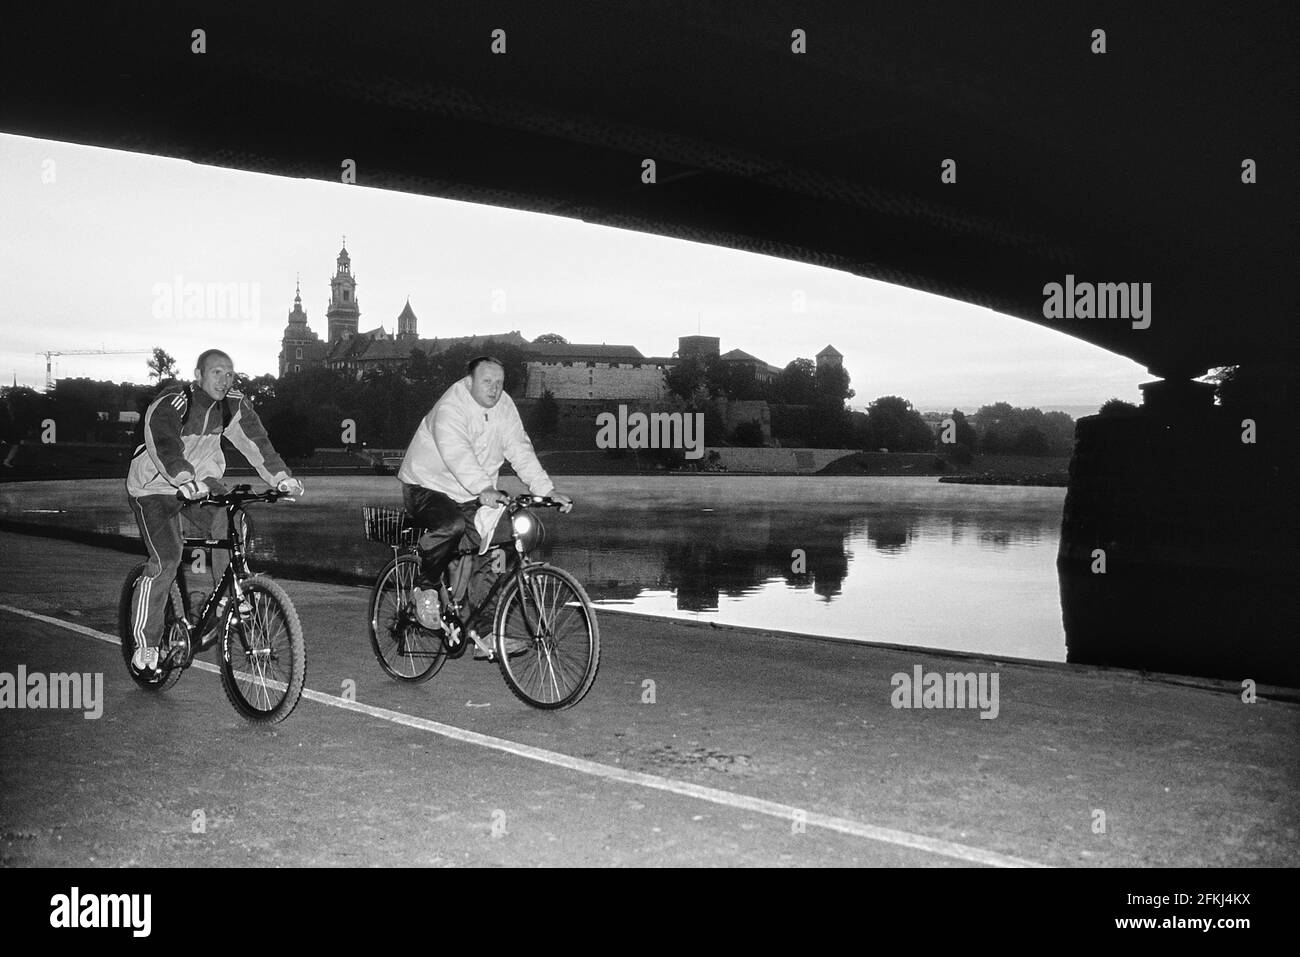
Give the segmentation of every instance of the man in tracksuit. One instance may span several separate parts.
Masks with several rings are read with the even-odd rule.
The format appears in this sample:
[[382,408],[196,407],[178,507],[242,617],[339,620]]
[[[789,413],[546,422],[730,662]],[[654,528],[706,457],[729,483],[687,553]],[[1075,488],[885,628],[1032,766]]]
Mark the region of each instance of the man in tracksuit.
[[[405,510],[426,530],[419,543],[423,569],[415,593],[416,615],[426,628],[441,629],[436,585],[451,560],[456,544],[467,530],[474,530],[477,509],[507,504],[510,497],[496,488],[501,465],[507,460],[532,494],[550,497],[563,503],[562,512],[572,509],[572,498],[554,490],[554,484],[540,464],[512,399],[504,390],[504,367],[500,360],[486,355],[469,361],[467,375],[446,391],[416,429],[397,476],[402,485]],[[476,605],[488,592],[492,575],[486,556],[477,556],[469,584],[469,602]],[[508,540],[509,527],[499,526],[493,540]]]
[[[208,350],[199,357],[193,386],[170,386],[149,406],[144,419],[144,441],[133,458],[126,482],[130,503],[150,558],[132,601],[132,623],[135,646],[133,665],[140,670],[156,668],[168,595],[180,561],[183,542],[180,519],[183,506],[176,493],[192,500],[226,491],[221,482],[227,465],[220,445],[223,435],[243,454],[267,483],[290,493],[301,494],[302,489],[271,444],[262,424],[247,397],[231,390],[234,374],[232,359],[220,350]],[[210,537],[226,538],[226,510],[213,508]],[[225,553],[213,550],[214,579],[219,580],[227,560]]]

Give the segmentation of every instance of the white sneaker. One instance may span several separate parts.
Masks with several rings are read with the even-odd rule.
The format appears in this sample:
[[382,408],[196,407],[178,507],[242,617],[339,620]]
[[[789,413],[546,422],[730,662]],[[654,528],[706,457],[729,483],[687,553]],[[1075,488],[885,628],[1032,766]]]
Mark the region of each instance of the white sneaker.
[[417,619],[424,628],[432,630],[443,630],[444,626],[441,617],[437,589],[426,589],[416,588],[412,590]]
[[148,647],[141,645],[137,645],[132,658],[132,665],[138,671],[153,671],[158,669],[159,650],[157,647]]

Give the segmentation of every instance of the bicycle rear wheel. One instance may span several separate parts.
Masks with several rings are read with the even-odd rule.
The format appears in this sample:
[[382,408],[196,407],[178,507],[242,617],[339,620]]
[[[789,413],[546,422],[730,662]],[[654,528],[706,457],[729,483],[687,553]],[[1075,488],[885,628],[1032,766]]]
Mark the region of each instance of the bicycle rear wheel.
[[223,688],[229,701],[244,718],[254,723],[277,723],[288,717],[299,701],[305,680],[305,645],[298,615],[289,597],[276,582],[259,575],[244,580],[240,585],[250,610],[246,614],[232,607],[220,644],[219,658]]
[[378,663],[387,674],[397,680],[412,683],[427,681],[437,673],[446,661],[446,650],[440,635],[420,625],[415,613],[413,591],[419,568],[419,560],[416,555],[404,554],[390,562],[381,572],[372,591],[369,622],[370,643]]
[[174,581],[171,585],[164,613],[164,648],[160,658],[160,668],[154,671],[143,671],[136,668],[132,662],[136,646],[132,616],[132,602],[137,583],[147,567],[142,563],[133,568],[125,579],[120,595],[119,606],[119,633],[121,649],[128,672],[137,685],[149,691],[158,692],[167,690],[178,681],[183,670],[180,666],[165,661],[163,657],[174,628],[186,626],[183,621],[183,606],[179,590]]
[[[599,634],[594,609],[581,584],[571,574],[550,565],[532,565],[522,572],[522,589],[517,578],[502,597],[495,626],[497,656],[505,683],[518,698],[533,707],[546,710],[558,710],[574,706],[587,694],[594,682],[599,664]],[[504,653],[509,645],[526,644],[528,649],[509,657]]]

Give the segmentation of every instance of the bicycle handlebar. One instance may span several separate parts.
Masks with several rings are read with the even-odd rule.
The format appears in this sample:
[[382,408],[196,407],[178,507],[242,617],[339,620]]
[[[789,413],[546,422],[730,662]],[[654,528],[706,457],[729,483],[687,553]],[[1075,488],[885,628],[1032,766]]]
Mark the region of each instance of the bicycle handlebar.
[[565,504],[548,497],[522,494],[511,498],[509,504],[513,511],[525,507],[554,508],[562,508]]
[[261,493],[252,493],[250,484],[242,484],[229,489],[226,494],[218,495],[210,493],[198,498],[187,498],[179,491],[175,494],[181,501],[202,506],[225,507],[233,504],[238,505],[253,502],[265,502],[272,503],[280,500],[295,501],[294,497],[273,488]]

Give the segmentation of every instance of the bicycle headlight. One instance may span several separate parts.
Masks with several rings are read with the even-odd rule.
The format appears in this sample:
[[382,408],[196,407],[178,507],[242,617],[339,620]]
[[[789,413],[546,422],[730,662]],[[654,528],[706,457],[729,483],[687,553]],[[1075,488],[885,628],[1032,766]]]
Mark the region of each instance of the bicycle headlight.
[[530,551],[541,545],[545,538],[544,528],[538,517],[526,511],[520,511],[513,516],[512,521],[514,533],[523,546],[524,551]]

